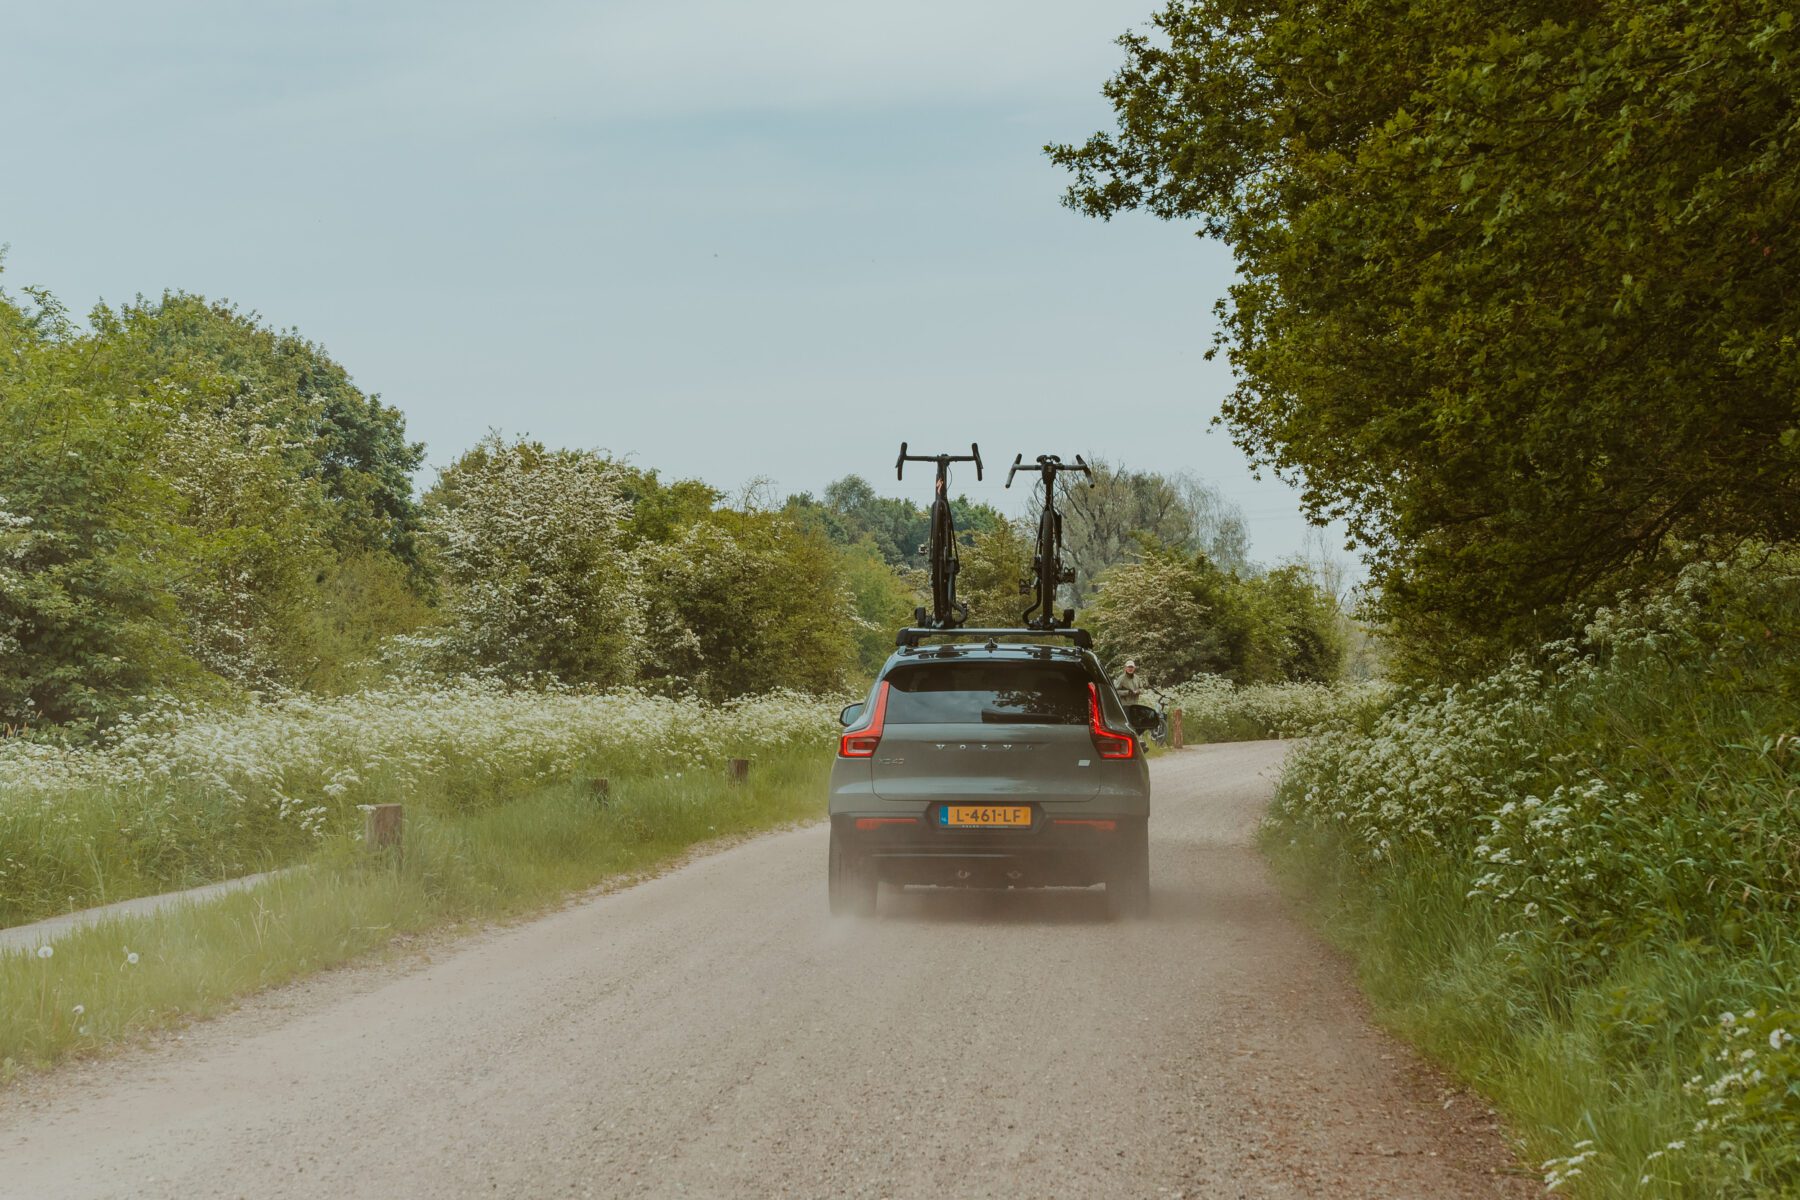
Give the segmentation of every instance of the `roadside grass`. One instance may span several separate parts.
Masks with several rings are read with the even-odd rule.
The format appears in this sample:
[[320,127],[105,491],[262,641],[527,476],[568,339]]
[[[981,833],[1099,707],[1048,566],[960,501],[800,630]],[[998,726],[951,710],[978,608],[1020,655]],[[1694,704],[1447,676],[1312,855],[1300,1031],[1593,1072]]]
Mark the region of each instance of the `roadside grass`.
[[1317,683],[1281,683],[1238,686],[1221,676],[1205,676],[1184,683],[1162,694],[1166,709],[1182,709],[1184,739],[1190,743],[1239,741],[1302,737],[1317,729],[1359,713],[1378,711],[1388,696],[1386,685],[1370,683],[1321,684]]
[[325,841],[361,829],[361,806],[392,801],[440,813],[469,812],[516,801],[549,784],[581,776],[717,775],[729,757],[765,757],[800,745],[822,746],[836,730],[835,703],[781,692],[720,706],[624,691],[537,690],[463,681],[377,689],[334,698],[295,697],[240,710],[162,707],[127,723],[98,745],[64,745],[42,738],[0,737],[0,928],[120,900],[203,884],[304,861]]
[[1800,979],[1800,946],[1791,930],[1756,934],[1757,953],[1739,960],[1696,941],[1626,948],[1602,971],[1569,972],[1558,956],[1510,947],[1511,922],[1489,906],[1464,900],[1472,875],[1423,862],[1400,864],[1380,889],[1322,866],[1345,854],[1326,839],[1268,846],[1278,870],[1329,940],[1350,955],[1381,1022],[1494,1101],[1520,1142],[1521,1161],[1549,1178],[1566,1159],[1594,1151],[1556,1190],[1563,1194],[1605,1198],[1763,1196],[1795,1194],[1745,1181],[1769,1176],[1751,1148],[1732,1147],[1732,1161],[1703,1162],[1668,1150],[1670,1142],[1687,1142],[1706,1107],[1687,1087],[1715,1047],[1709,1034],[1725,1004],[1776,1012],[1784,1000],[1784,982]]
[[310,868],[212,903],[91,926],[57,939],[48,958],[29,952],[0,954],[0,1080],[157,1029],[218,1013],[243,996],[376,951],[400,935],[539,911],[576,891],[668,863],[695,844],[814,818],[823,812],[831,756],[817,745],[791,747],[755,760],[747,782],[733,786],[719,773],[645,773],[613,777],[603,804],[586,775],[535,787],[508,802],[471,809],[408,804],[402,856],[366,852],[349,831],[331,835],[309,855]]
[[1560,644],[1472,685],[1419,696],[1321,733],[1292,756],[1263,836],[1266,853],[1330,939],[1350,953],[1382,1020],[1494,1100],[1552,1191],[1591,1198],[1800,1196],[1800,653],[1800,579],[1790,558],[1769,563],[1695,569],[1672,595],[1596,616],[1583,645]]

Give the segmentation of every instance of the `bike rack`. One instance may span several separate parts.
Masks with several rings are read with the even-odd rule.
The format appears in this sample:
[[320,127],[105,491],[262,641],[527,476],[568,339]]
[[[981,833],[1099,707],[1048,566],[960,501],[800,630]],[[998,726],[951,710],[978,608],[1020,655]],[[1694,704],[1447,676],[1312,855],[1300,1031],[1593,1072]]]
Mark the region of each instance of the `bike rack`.
[[903,648],[916,648],[927,638],[952,637],[964,637],[993,642],[1002,637],[1042,637],[1047,635],[1070,638],[1079,649],[1092,649],[1092,636],[1087,630],[1065,626],[1051,628],[1022,627],[1004,628],[944,628],[922,627],[903,628],[897,633],[896,646]]

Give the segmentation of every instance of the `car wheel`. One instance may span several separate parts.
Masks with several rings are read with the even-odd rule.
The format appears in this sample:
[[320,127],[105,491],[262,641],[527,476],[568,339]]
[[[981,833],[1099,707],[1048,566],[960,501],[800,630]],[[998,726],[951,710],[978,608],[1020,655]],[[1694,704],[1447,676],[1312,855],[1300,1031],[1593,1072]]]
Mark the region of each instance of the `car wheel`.
[[830,913],[835,916],[872,916],[876,913],[878,878],[866,863],[846,845],[846,841],[834,827],[831,832],[828,865],[828,888]]
[[1124,834],[1126,841],[1105,886],[1109,908],[1115,917],[1135,919],[1148,916],[1150,897],[1147,822],[1136,826]]

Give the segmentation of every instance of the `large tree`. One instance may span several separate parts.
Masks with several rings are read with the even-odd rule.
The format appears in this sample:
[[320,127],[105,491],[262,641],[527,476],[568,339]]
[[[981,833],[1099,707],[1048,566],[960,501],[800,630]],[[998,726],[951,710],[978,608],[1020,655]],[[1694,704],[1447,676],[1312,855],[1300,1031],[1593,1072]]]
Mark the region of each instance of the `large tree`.
[[1800,23],[1784,0],[1708,5],[1651,0],[1574,3],[1364,0],[1170,0],[1148,33],[1122,37],[1127,64],[1106,86],[1119,129],[1049,153],[1076,174],[1067,203],[1102,218],[1139,207],[1164,218],[1191,218],[1233,248],[1240,271],[1222,313],[1221,342],[1238,376],[1224,412],[1239,442],[1257,460],[1300,482],[1313,517],[1342,517],[1369,553],[1384,607],[1424,660],[1452,644],[1489,652],[1552,629],[1573,601],[1667,571],[1700,545],[1792,537],[1800,527],[1800,223]]
[[1248,535],[1242,512],[1212,487],[1191,476],[1131,470],[1094,457],[1091,485],[1077,477],[1069,481],[1058,504],[1063,516],[1065,564],[1075,571],[1074,594],[1079,602],[1091,596],[1096,579],[1111,566],[1137,558],[1146,535],[1166,547],[1192,553],[1204,553],[1209,560],[1228,568],[1247,568]]
[[353,546],[354,565],[330,553],[346,514],[305,448],[298,449],[290,421],[303,406],[294,392],[265,387],[238,393],[204,356],[165,355],[151,349],[146,332],[101,307],[85,329],[49,293],[27,288],[27,304],[0,295],[0,555],[0,725],[51,722],[96,728],[162,690],[201,693],[239,686],[333,686],[345,682],[349,655],[365,652],[374,634],[406,624],[356,601],[351,579],[378,587],[382,571],[401,573],[398,559]]
[[420,568],[418,535],[421,517],[410,478],[423,462],[424,444],[406,440],[404,415],[358,388],[347,370],[322,347],[293,331],[270,328],[256,313],[188,293],[169,292],[154,300],[139,299],[114,309],[101,304],[91,313],[93,373],[108,375],[113,389],[150,395],[158,388],[177,387],[217,414],[267,426],[279,433],[298,473],[317,482],[331,509],[327,534],[340,555],[368,551],[392,555],[417,574]]

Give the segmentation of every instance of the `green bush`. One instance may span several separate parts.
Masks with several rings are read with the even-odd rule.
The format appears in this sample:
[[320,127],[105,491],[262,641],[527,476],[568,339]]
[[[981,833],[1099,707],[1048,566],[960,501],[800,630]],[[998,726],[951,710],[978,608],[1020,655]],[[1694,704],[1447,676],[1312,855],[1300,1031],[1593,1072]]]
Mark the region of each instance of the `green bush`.
[[1182,710],[1184,738],[1195,743],[1302,737],[1337,724],[1360,712],[1380,709],[1390,692],[1381,684],[1274,683],[1239,686],[1220,676],[1201,676],[1158,694],[1166,708]]
[[61,725],[95,731],[159,692],[204,696],[303,685],[357,672],[342,656],[416,622],[415,612],[386,613],[337,603],[345,572],[392,565],[416,597],[425,575],[413,538],[417,521],[407,476],[422,451],[405,443],[399,414],[360,392],[318,346],[262,328],[253,317],[188,296],[95,311],[84,329],[51,296],[33,291],[24,305],[0,293],[0,553],[0,726]]
[[1226,571],[1202,554],[1189,554],[1145,541],[1136,561],[1117,564],[1099,576],[1097,594],[1083,618],[1095,634],[1097,652],[1110,664],[1134,658],[1154,682],[1165,686],[1204,676],[1224,676],[1240,684],[1286,681],[1328,683],[1340,677],[1346,649],[1336,600],[1319,586],[1306,566],[1290,565],[1266,571]]

